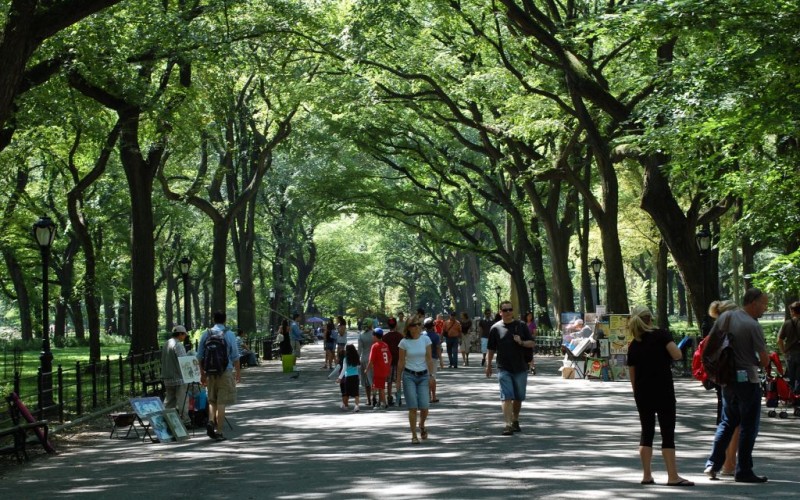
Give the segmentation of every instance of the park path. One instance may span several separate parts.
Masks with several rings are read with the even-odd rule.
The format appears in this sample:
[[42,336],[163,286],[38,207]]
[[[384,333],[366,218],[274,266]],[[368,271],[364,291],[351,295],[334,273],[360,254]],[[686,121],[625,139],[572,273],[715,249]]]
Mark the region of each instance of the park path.
[[430,438],[421,445],[411,445],[405,408],[381,412],[341,413],[337,385],[326,379],[321,344],[305,346],[297,380],[281,373],[279,360],[244,370],[237,404],[228,411],[234,430],[225,429],[228,441],[214,442],[201,433],[182,443],[157,444],[107,439],[107,431],[98,431],[81,446],[72,447],[54,456],[40,456],[29,463],[0,473],[0,499],[20,499],[86,497],[123,499],[162,498],[265,498],[298,499],[342,498],[408,499],[429,498],[675,498],[795,498],[800,490],[798,433],[800,419],[763,419],[755,454],[756,472],[770,476],[767,485],[736,484],[730,479],[712,482],[701,474],[713,433],[715,397],[690,379],[675,381],[679,408],[677,438],[679,465],[682,475],[697,482],[695,488],[664,487],[665,475],[659,456],[654,461],[655,486],[642,486],[637,451],[639,426],[628,383],[560,379],[557,358],[538,359],[539,374],[529,379],[529,398],[523,406],[521,434],[503,437],[496,379],[486,379],[475,355],[471,366],[439,373],[440,403],[433,406],[428,426]]

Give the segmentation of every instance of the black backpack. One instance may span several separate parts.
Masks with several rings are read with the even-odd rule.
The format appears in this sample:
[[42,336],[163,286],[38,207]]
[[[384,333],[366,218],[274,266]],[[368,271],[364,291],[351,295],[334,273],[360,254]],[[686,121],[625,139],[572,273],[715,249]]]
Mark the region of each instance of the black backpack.
[[735,356],[733,348],[733,337],[729,330],[730,318],[729,314],[725,319],[725,325],[714,325],[705,342],[702,355],[702,363],[709,380],[718,385],[724,386],[735,381]]
[[228,355],[227,344],[225,338],[225,331],[210,329],[204,343],[203,369],[207,375],[221,375],[227,369],[228,363]]

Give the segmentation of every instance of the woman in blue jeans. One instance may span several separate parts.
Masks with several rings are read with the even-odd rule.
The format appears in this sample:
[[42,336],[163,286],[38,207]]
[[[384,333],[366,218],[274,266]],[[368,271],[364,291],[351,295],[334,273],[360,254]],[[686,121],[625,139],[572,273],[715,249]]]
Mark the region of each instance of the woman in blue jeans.
[[428,436],[425,424],[429,409],[429,393],[430,387],[435,379],[431,350],[431,340],[427,335],[421,336],[422,325],[419,318],[413,317],[406,326],[405,338],[400,341],[399,348],[399,358],[397,368],[397,382],[398,390],[402,388],[407,403],[409,423],[412,434],[412,444],[419,444],[419,439],[417,435],[417,410],[419,410],[419,422],[420,436],[424,441]]

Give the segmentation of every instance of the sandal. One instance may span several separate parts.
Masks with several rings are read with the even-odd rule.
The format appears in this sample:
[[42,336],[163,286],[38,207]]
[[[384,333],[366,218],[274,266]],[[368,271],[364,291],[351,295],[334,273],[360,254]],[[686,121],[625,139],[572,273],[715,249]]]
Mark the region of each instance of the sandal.
[[428,438],[428,434],[426,428],[424,427],[420,427],[421,437],[422,440],[426,440]]
[[413,436],[411,442],[413,444],[420,444],[420,442],[417,436]]

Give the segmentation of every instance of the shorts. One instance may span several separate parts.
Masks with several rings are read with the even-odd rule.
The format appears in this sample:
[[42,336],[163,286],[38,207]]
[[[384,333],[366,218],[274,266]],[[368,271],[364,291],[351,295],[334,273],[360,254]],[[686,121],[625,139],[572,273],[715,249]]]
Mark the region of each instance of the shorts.
[[373,383],[372,388],[374,389],[378,389],[382,390],[386,388],[386,381],[387,379],[385,375],[373,375]]
[[301,345],[302,347],[301,341],[292,340],[291,342],[292,352],[295,356],[296,358],[300,358],[301,356]]
[[511,400],[518,401],[524,401],[526,396],[526,391],[528,375],[528,371],[523,371],[515,373],[504,370],[498,369],[498,377],[500,388],[500,397],[501,401],[507,401]]
[[407,409],[428,409],[430,404],[429,378],[429,374],[417,375],[404,371],[402,375],[402,385],[403,393],[406,399],[406,403]]
[[208,402],[211,404],[230,405],[236,403],[237,391],[234,375],[232,370],[227,370],[220,375],[211,375],[207,376],[206,380],[208,392]]
[[340,384],[341,395],[351,397],[359,397],[359,379],[358,375],[346,376]]
[[336,346],[335,342],[325,342],[324,345],[324,350],[327,351],[332,352],[335,350]]
[[480,339],[481,343],[481,353],[485,354],[486,352],[487,354],[488,346],[488,338],[484,337],[483,337]]

